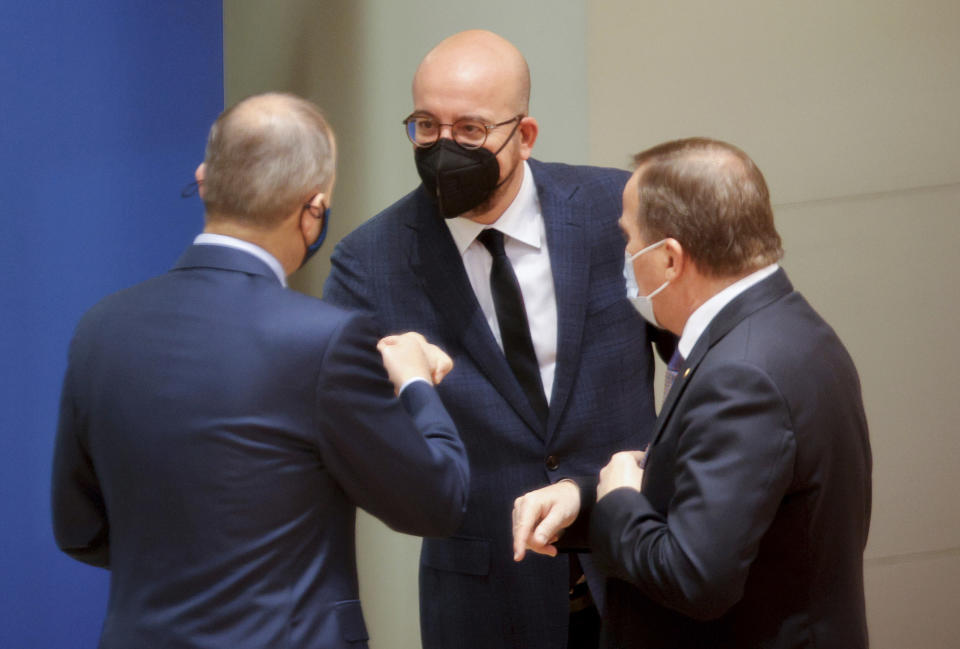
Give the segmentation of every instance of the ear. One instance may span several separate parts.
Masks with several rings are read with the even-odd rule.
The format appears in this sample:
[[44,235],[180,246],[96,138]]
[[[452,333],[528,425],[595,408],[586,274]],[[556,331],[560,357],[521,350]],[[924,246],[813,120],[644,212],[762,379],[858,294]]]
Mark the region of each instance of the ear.
[[531,157],[533,147],[539,132],[539,125],[535,118],[527,116],[522,119],[518,127],[520,138],[521,156],[524,161]]
[[[306,241],[313,241],[318,236],[323,223],[323,213],[326,197],[322,192],[315,195],[308,204],[317,210],[305,209],[300,209],[300,229]],[[318,210],[320,214],[320,219],[315,216]]]
[[205,167],[205,163],[201,163],[195,170],[195,179],[197,183],[197,187],[199,196],[203,199],[204,197],[204,189]]
[[663,248],[668,259],[667,268],[665,275],[665,279],[673,282],[682,276],[690,262],[686,252],[678,240],[671,238],[667,238]]

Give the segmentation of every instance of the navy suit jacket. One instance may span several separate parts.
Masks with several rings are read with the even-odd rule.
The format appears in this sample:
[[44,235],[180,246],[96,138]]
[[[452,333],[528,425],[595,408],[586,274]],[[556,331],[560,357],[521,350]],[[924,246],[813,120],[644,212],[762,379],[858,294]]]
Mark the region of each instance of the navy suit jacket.
[[110,597],[100,644],[101,648],[320,649],[366,646],[367,636],[358,599],[354,542],[355,505],[361,506],[403,533],[445,535],[458,527],[466,501],[468,472],[464,448],[434,389],[426,383],[413,383],[397,400],[375,347],[377,339],[372,320],[283,288],[271,270],[253,255],[225,247],[196,244],[187,250],[171,272],[104,299],[82,318],[71,344],[55,450],[52,499],[55,534],[59,547],[79,560],[111,569]]
[[642,490],[617,489],[596,504],[589,526],[596,561],[609,576],[606,646],[620,648],[819,648],[855,649],[867,647],[861,558],[868,534],[871,498],[871,456],[858,376],[850,357],[836,335],[799,294],[795,293],[782,269],[734,299],[714,319],[693,348],[663,406],[647,461]]
[[[547,424],[540,423],[498,346],[472,290],[460,255],[432,197],[421,186],[344,238],[332,255],[332,271],[324,290],[324,300],[366,310],[375,316],[383,333],[418,330],[453,356],[456,365],[438,390],[468,449],[472,478],[466,518],[453,537],[425,539],[422,547],[420,581],[422,638],[425,649],[491,648],[554,649],[565,647],[569,609],[567,561],[539,557],[516,564],[512,559],[511,512],[514,498],[562,478],[597,472],[616,450],[642,447],[650,437],[655,416],[651,387],[653,365],[645,325],[624,296],[624,241],[616,223],[621,211],[622,190],[629,175],[623,171],[530,162],[543,214],[558,309],[558,356]],[[602,580],[585,559],[584,566],[602,596]]]

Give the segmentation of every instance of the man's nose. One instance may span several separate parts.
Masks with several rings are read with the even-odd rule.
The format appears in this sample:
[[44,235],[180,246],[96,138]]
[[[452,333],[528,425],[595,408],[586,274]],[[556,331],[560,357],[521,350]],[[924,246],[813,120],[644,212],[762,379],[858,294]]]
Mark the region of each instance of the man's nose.
[[439,124],[439,138],[453,139],[453,124]]

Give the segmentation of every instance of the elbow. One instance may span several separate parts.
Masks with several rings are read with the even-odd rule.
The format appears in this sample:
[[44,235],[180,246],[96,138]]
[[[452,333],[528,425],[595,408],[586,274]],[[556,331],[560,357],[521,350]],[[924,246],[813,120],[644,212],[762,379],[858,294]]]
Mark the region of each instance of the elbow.
[[403,521],[386,517],[380,517],[393,530],[400,533],[425,537],[446,537],[455,533],[459,528],[465,513],[465,508],[461,505],[456,506],[452,504],[445,506],[448,501],[444,499],[438,499],[444,501],[428,508],[418,508],[414,511],[410,511]]
[[56,544],[60,550],[75,560],[97,567],[110,569],[109,527],[104,525],[93,535],[79,534],[78,530],[70,529],[55,518],[54,525],[54,536]]
[[450,536],[459,529],[466,512],[469,488],[469,477],[468,470],[449,472],[445,479],[436,482],[429,486],[425,484],[416,492],[408,493],[403,506],[395,508],[391,514],[384,511],[379,517],[397,532],[426,537],[443,537]]
[[675,607],[679,612],[698,621],[705,622],[715,620],[726,614],[742,597],[742,585],[739,586],[731,580],[720,577],[714,578],[704,578],[687,588],[680,605]]
[[110,565],[110,560],[109,549],[107,546],[93,547],[66,547],[61,544],[60,548],[63,552],[72,558],[83,563],[97,567],[109,569]]
[[458,530],[466,513],[469,488],[469,481],[467,475],[462,475],[458,481],[448,490],[444,491],[443,497],[435,498],[438,505],[437,510],[431,518],[432,524],[431,529],[423,534],[424,536],[439,537],[450,536]]
[[440,517],[435,518],[429,526],[430,527],[421,534],[424,536],[441,538],[451,536],[459,529],[465,513],[462,509],[458,511],[452,511]]
[[720,599],[708,598],[702,598],[698,600],[690,602],[688,606],[683,608],[680,612],[697,621],[704,622],[715,620],[721,617],[732,607],[735,602],[727,602]]

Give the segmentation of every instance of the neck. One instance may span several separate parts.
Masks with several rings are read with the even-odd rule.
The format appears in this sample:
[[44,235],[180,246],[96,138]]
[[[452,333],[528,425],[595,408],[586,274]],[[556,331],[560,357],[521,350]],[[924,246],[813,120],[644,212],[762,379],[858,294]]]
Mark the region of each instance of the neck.
[[694,271],[694,276],[691,280],[681,284],[680,288],[682,297],[678,311],[679,316],[675,321],[679,325],[667,327],[679,337],[683,331],[687,321],[694,312],[710,299],[725,289],[755,271],[750,270],[739,275],[719,277],[702,274],[698,271]]
[[283,227],[268,228],[250,225],[236,219],[220,218],[212,218],[208,217],[204,229],[204,233],[218,234],[232,237],[246,241],[262,248],[276,258],[284,269],[284,273],[288,276],[298,268],[303,257],[303,244],[299,241],[294,241]]

